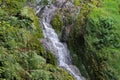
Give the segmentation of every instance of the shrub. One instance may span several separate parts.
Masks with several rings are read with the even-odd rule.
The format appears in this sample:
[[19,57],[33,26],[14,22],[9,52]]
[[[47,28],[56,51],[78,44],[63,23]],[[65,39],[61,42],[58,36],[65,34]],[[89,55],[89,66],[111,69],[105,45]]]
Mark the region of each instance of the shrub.
[[52,27],[54,28],[57,33],[60,33],[61,30],[63,25],[62,19],[60,15],[61,14],[56,14],[52,21],[51,22]]

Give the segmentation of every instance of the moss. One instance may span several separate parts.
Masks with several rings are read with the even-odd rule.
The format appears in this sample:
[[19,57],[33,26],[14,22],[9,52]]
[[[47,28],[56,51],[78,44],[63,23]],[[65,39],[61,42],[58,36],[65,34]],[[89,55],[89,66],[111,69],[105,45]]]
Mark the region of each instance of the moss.
[[81,0],[74,0],[74,5],[76,6],[80,6],[81,2]]
[[61,30],[63,25],[62,19],[60,15],[61,14],[56,14],[54,18],[52,19],[51,24],[53,28],[54,28],[57,33],[60,33]]

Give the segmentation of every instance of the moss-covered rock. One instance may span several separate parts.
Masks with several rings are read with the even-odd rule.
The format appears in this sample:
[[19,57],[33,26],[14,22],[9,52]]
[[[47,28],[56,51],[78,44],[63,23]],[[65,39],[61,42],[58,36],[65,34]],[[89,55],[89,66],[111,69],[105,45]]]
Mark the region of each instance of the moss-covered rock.
[[76,6],[80,6],[81,0],[74,0],[74,5]]
[[52,26],[58,34],[60,33],[63,26],[63,24],[62,19],[60,14],[56,14],[54,18],[52,19],[51,24]]

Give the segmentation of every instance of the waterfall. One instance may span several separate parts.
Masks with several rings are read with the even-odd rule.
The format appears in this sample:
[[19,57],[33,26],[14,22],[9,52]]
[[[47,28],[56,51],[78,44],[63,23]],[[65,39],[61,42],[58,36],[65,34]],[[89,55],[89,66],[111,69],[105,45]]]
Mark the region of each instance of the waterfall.
[[[42,20],[40,20],[41,25],[42,23],[42,28],[43,34],[45,39],[44,40],[45,45],[56,57],[58,61],[59,66],[63,68],[68,71],[71,75],[73,75],[76,80],[85,80],[81,75],[77,67],[73,65],[72,64],[71,57],[68,49],[66,43],[64,43],[60,42],[60,41],[57,34],[56,33],[50,24],[50,20],[52,16],[53,12],[54,14],[56,10],[56,7],[54,5],[50,5],[48,8],[47,5],[44,9],[43,13],[42,14]],[[40,11],[35,11],[38,12]]]

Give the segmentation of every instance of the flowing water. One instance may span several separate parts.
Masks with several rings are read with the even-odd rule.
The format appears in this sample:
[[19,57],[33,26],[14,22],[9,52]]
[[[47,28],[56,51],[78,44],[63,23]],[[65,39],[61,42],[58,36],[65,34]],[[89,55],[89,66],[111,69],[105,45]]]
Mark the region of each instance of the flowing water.
[[[58,61],[59,66],[63,68],[69,72],[70,74],[74,76],[76,80],[84,80],[84,79],[81,75],[77,67],[73,65],[72,64],[71,57],[68,49],[66,43],[64,43],[60,42],[58,35],[56,33],[50,24],[50,20],[52,16],[53,12],[54,14],[57,8],[53,5],[48,6],[44,7],[44,9],[41,15],[42,15],[42,20],[40,20],[41,24],[42,24],[42,28],[45,40],[44,38],[44,41],[45,45],[56,57]],[[40,10],[40,7],[37,11],[36,9],[37,14]]]

